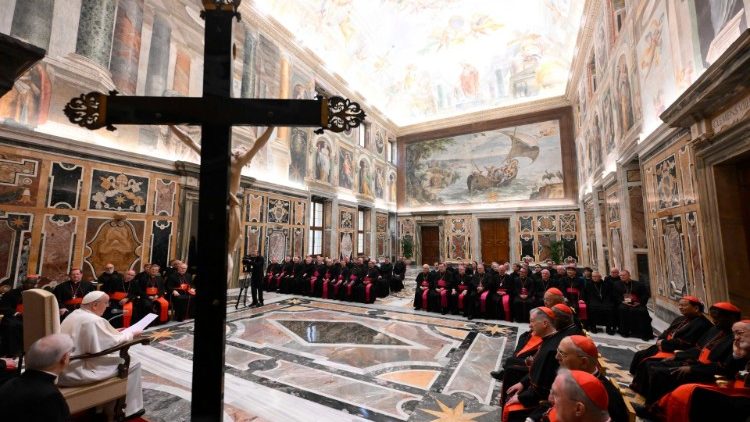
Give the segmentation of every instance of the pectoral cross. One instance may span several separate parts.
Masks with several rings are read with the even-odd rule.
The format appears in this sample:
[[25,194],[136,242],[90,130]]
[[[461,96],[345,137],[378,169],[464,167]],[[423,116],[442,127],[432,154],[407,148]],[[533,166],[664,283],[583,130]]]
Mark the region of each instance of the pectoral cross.
[[251,99],[230,98],[232,78],[232,19],[241,17],[237,11],[240,0],[203,0],[204,9],[201,14],[205,21],[205,38],[203,96],[199,98],[183,98],[119,96],[114,90],[107,95],[94,92],[73,99],[65,106],[65,113],[72,122],[90,129],[106,128],[115,131],[115,124],[161,125],[193,124],[202,126],[198,232],[198,276],[196,290],[196,307],[191,414],[193,421],[221,421],[223,414],[223,389],[225,330],[226,317],[229,222],[228,204],[234,192],[230,192],[231,146],[231,126],[236,125],[273,126],[318,126],[317,134],[325,130],[340,132],[359,126],[366,116],[359,105],[341,97],[317,98],[313,100]]

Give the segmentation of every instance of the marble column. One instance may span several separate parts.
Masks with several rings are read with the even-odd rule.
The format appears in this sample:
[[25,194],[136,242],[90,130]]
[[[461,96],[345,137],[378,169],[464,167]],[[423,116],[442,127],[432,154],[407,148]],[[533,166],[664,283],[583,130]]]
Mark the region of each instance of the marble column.
[[167,88],[168,73],[170,54],[171,26],[168,20],[158,13],[154,18],[148,61],[146,80],[145,94],[151,96],[162,96]]
[[635,275],[634,278],[638,278],[635,264],[635,255],[633,249],[632,223],[631,218],[627,174],[627,170],[624,166],[618,165],[616,176],[620,187],[619,198],[621,236],[623,256],[623,268],[630,270]]
[[141,46],[141,35],[143,20],[143,10],[144,0],[120,0],[117,11],[110,65],[113,81],[118,90],[123,94],[131,95],[136,93],[138,71],[138,64]]
[[244,31],[245,37],[243,47],[243,66],[241,86],[241,98],[251,98],[255,95],[256,72],[256,51],[257,39],[252,34],[249,28],[246,26]]
[[40,0],[32,1],[27,0],[16,2],[11,27],[10,35],[28,42],[43,49],[48,49],[51,35],[54,0]]
[[377,215],[376,210],[373,206],[370,210],[370,223],[368,229],[370,234],[369,238],[370,244],[370,251],[369,255],[377,260],[379,258],[378,254],[377,245]]
[[340,241],[339,226],[339,200],[335,198],[331,200],[331,241],[330,256],[333,258],[340,258],[340,254],[339,245]]
[[76,53],[80,55],[88,58],[101,65],[105,68],[109,68],[110,57],[112,46],[112,42],[115,14],[117,4],[116,0],[83,0],[81,4],[81,14],[79,23],[76,47]]
[[173,90],[177,92],[179,95],[186,96],[190,95],[189,94],[191,63],[191,58],[189,54],[182,50],[178,49],[176,55],[173,85]]

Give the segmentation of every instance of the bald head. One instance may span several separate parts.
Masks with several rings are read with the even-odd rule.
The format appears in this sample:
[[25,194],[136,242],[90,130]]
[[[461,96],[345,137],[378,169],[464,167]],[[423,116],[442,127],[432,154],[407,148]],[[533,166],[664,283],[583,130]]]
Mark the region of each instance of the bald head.
[[571,370],[579,370],[590,373],[593,373],[597,367],[597,363],[595,359],[584,351],[578,346],[574,342],[570,336],[562,338],[564,339],[559,343],[556,357],[561,367]]
[[53,334],[41,338],[33,343],[26,354],[26,368],[51,372],[59,374],[67,364],[74,345],[73,341],[69,335],[65,334]]
[[741,359],[750,357],[750,320],[743,320],[733,324],[732,329],[734,341],[733,342],[733,354],[735,358]]

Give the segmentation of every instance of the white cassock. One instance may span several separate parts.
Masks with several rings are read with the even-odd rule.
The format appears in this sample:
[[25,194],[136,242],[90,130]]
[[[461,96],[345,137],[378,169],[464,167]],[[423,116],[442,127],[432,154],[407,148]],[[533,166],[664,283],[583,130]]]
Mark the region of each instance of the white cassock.
[[[105,319],[85,309],[76,309],[61,322],[60,332],[71,336],[74,343],[73,356],[85,354],[97,353],[115,346],[133,340],[132,334],[119,332]],[[79,359],[70,362],[58,379],[58,385],[65,387],[83,385],[113,377],[117,374],[117,367],[122,360],[116,353],[105,356],[87,359]],[[126,410],[124,415],[129,416],[143,408],[143,401],[141,385],[141,364],[131,359],[127,383]]]

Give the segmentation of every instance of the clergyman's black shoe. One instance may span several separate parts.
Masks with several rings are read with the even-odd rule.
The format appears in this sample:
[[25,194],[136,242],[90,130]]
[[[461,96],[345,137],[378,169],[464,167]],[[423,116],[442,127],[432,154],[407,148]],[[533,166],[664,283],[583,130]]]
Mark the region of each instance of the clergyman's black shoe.
[[504,371],[505,370],[497,370],[499,371],[494,371],[490,372],[490,375],[497,380],[503,381]]

